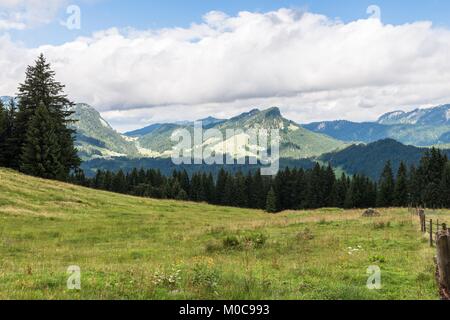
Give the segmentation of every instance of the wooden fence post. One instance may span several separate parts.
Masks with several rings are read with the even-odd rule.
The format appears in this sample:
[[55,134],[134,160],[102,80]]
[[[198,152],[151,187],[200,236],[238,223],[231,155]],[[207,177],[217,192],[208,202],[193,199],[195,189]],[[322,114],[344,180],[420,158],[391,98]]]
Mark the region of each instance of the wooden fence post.
[[437,233],[436,236],[437,261],[439,273],[439,283],[441,288],[448,294],[450,287],[450,237],[448,230],[444,229]]
[[430,235],[430,246],[433,247],[433,221],[434,220],[430,219],[430,231],[429,229]]
[[424,210],[419,210],[419,214],[421,226],[421,230],[423,234],[424,233],[426,232],[426,227],[425,214]]

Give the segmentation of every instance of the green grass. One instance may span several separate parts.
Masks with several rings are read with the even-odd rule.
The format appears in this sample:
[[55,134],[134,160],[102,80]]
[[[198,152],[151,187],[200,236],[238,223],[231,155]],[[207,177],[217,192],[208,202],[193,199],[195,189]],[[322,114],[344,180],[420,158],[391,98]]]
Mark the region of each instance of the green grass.
[[[125,196],[27,177],[1,168],[0,173],[0,299],[438,299],[438,290],[434,279],[433,250],[429,247],[426,236],[420,235],[418,222],[404,209],[382,210],[382,218],[361,218],[361,212],[330,209],[270,215],[260,211],[217,207],[203,204],[145,199]],[[367,290],[367,267],[378,264],[382,271],[382,290]],[[67,290],[67,268],[74,264],[81,268],[81,291]],[[438,214],[443,218],[450,212],[443,211]]]

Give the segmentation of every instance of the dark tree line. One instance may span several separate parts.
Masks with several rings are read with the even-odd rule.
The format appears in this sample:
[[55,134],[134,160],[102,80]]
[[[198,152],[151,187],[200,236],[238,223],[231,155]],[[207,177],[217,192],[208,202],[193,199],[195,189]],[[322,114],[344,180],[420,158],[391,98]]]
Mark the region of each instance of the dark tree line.
[[215,178],[212,174],[196,173],[190,177],[185,171],[176,171],[169,177],[162,175],[159,170],[153,170],[135,169],[128,173],[121,171],[115,172],[99,170],[94,178],[86,178],[81,170],[72,176],[72,182],[93,188],[138,196],[165,199],[188,200],[198,202],[205,202],[217,205],[259,209],[275,212],[290,209],[303,209],[327,207],[359,208],[376,206],[376,185],[367,178],[362,176],[347,177],[344,173],[337,179],[331,166],[325,167],[318,164],[310,170],[287,168],[274,177],[262,176],[259,171],[245,174],[239,172],[234,174],[221,170]]
[[316,164],[313,169],[286,169],[281,171],[274,177],[262,176],[259,171],[255,172],[232,174],[222,169],[215,178],[211,173],[195,173],[190,177],[186,171],[174,171],[172,176],[166,177],[158,170],[135,169],[128,173],[121,170],[115,172],[99,170],[94,178],[86,178],[81,170],[72,176],[72,182],[92,188],[145,197],[194,201],[226,206],[259,209],[263,209],[269,212],[276,212],[292,209],[313,209],[325,207],[356,208],[405,206],[450,207],[450,162],[438,149],[432,149],[424,155],[419,166],[408,168],[402,163],[397,173],[394,174],[390,162],[387,163],[377,183],[362,175],[348,176],[342,173],[338,178],[331,166],[323,166]]
[[408,169],[404,164],[401,164],[397,174],[396,179],[392,183],[392,170],[390,170],[390,164],[387,165],[383,173],[382,193],[380,193],[380,204],[384,204],[394,206],[408,206],[406,205],[421,206],[431,208],[450,208],[450,163],[448,158],[440,150],[433,148],[425,153],[417,167],[413,166]]
[[55,75],[43,55],[40,55],[34,65],[27,68],[25,81],[18,88],[17,102],[12,99],[6,107],[0,102],[0,166],[17,170],[30,175],[51,179],[66,180],[70,177],[70,173],[78,168],[80,163],[74,143],[74,131],[69,129],[70,117],[73,112],[69,110],[73,104],[63,92],[64,86],[55,80]]

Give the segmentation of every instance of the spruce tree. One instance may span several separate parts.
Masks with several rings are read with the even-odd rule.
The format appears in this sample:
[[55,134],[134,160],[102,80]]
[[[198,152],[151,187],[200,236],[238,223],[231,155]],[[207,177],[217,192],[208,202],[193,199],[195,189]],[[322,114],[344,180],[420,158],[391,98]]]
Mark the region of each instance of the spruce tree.
[[344,174],[346,173],[342,173],[341,178],[336,182],[334,190],[335,198],[334,206],[339,208],[343,208],[344,207],[348,189],[347,178],[348,177]]
[[181,201],[187,201],[188,199],[188,195],[184,189],[180,189],[175,199]]
[[266,211],[269,213],[276,213],[278,212],[277,205],[277,199],[276,194],[273,187],[272,187],[267,195],[266,207]]
[[120,170],[113,176],[112,181],[112,191],[114,192],[121,193],[125,193],[127,189],[126,182],[126,178],[124,173],[123,170]]
[[[52,120],[54,135],[57,137],[55,143],[59,145],[58,161],[63,170],[59,174],[63,179],[67,178],[71,170],[77,168],[80,163],[74,144],[74,131],[68,127],[71,122],[70,117],[74,112],[69,110],[73,105],[63,93],[64,86],[55,80],[55,73],[51,70],[50,65],[41,54],[36,61],[34,66],[29,66],[26,71],[26,79],[18,88],[19,92],[18,96],[19,106],[15,123],[15,137],[19,152],[24,150],[24,146],[27,142],[29,128],[31,125],[31,120],[36,112],[37,108],[42,104],[47,108],[47,113]],[[26,167],[28,164],[21,163],[18,167]],[[19,154],[15,154],[16,158],[19,158]]]
[[404,207],[408,206],[409,199],[408,184],[408,177],[407,168],[403,161],[401,162],[397,175],[394,194],[394,205],[398,206],[399,207]]
[[395,185],[391,163],[392,162],[388,161],[385,166],[380,179],[378,195],[377,204],[380,207],[389,207],[393,205],[394,193],[395,189]]
[[7,118],[8,120],[7,110],[5,109],[3,104],[1,100],[0,101],[0,166],[5,168],[6,164],[6,160],[7,158],[5,153],[5,149],[7,136],[6,131],[7,133]]
[[6,112],[4,140],[2,148],[2,152],[4,156],[3,162],[4,160],[3,166],[14,169],[19,170],[20,157],[17,155],[20,155],[21,151],[17,142],[17,133],[15,129],[15,121],[17,113],[16,103],[12,98],[5,110]]
[[447,163],[443,171],[440,188],[441,201],[440,202],[442,207],[449,208],[450,208],[450,162],[447,162]]
[[39,107],[35,111],[29,122],[26,137],[22,148],[21,161],[21,171],[27,174],[49,179],[62,179],[67,178],[63,164],[60,162],[61,158],[61,151],[56,131],[54,120],[50,115],[48,110],[44,104],[40,103]]
[[333,169],[330,164],[329,164],[324,174],[324,186],[325,200],[324,198],[325,203],[324,204],[329,207],[332,207],[335,202],[335,193],[333,192],[335,187],[336,181],[336,177]]

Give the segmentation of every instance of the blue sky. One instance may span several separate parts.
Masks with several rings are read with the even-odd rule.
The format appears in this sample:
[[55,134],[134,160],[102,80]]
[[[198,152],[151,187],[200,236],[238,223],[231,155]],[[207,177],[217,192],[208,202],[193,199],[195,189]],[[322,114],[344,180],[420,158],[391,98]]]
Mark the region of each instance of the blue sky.
[[343,1],[329,0],[301,1],[289,0],[190,0],[166,0],[162,1],[154,0],[74,0],[67,3],[79,5],[82,11],[82,29],[71,31],[61,27],[59,22],[67,16],[62,6],[52,23],[38,26],[31,29],[11,32],[13,38],[22,41],[29,47],[45,44],[59,44],[73,39],[78,36],[88,36],[95,31],[116,27],[120,28],[131,27],[139,29],[156,29],[170,27],[187,27],[194,22],[201,22],[204,14],[213,10],[222,11],[232,16],[241,11],[264,12],[275,10],[279,8],[289,8],[306,10],[333,18],[339,18],[345,22],[367,18],[366,8],[374,4],[380,7],[383,22],[390,24],[402,24],[422,20],[432,21],[434,25],[448,27],[450,23],[450,1],[444,0],[413,1],[403,0],[347,0]]
[[[91,104],[119,131],[133,130],[153,123],[200,119],[209,116],[225,118],[256,108],[279,107],[285,116],[300,123],[341,119],[356,121],[376,120],[382,113],[402,109],[407,111],[419,107],[429,107],[450,102],[450,0],[411,1],[403,0],[327,0],[317,1],[295,0],[190,0],[45,0],[0,0],[0,91],[0,95],[14,95],[27,67],[42,52],[52,64],[58,79],[66,85],[66,92],[73,101]],[[75,4],[81,9],[81,30],[69,30],[60,24],[67,19],[66,7]],[[381,9],[381,19],[371,18],[366,9],[373,4]]]

